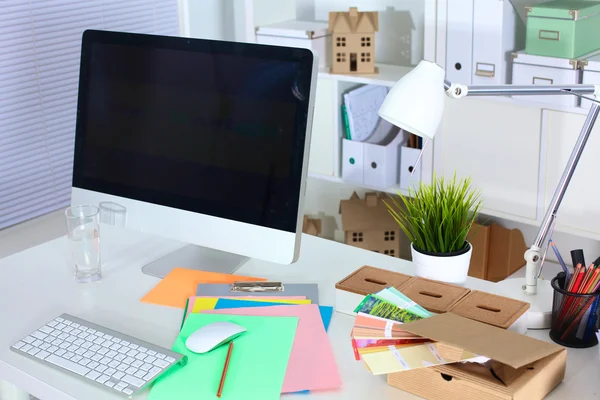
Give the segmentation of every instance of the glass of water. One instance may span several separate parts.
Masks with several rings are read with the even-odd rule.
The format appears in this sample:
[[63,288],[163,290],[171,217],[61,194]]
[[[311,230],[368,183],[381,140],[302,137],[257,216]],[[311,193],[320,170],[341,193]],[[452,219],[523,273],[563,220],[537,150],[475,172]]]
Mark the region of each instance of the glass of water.
[[74,266],[74,274],[77,282],[82,283],[97,281],[101,280],[100,248],[99,225],[99,208],[93,205],[81,205],[67,208],[65,212],[69,245]]

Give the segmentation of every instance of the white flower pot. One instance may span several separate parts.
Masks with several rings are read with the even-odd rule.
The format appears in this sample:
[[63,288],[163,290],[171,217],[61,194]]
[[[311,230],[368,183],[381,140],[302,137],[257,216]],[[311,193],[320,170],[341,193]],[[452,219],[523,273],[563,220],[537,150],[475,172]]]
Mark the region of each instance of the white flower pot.
[[416,276],[424,278],[456,284],[463,284],[466,280],[468,273],[472,251],[472,246],[468,243],[469,247],[467,251],[461,254],[455,255],[431,255],[423,253],[415,249],[411,243],[412,260],[416,268]]

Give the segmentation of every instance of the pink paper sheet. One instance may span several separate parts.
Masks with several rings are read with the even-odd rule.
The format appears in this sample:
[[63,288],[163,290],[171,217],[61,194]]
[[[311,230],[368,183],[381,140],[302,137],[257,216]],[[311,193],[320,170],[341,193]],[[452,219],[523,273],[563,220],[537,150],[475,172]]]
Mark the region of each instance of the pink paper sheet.
[[257,316],[291,316],[299,318],[298,325],[281,393],[287,393],[308,390],[319,390],[339,388],[341,384],[341,380],[335,360],[320,314],[318,304],[308,305],[276,306],[212,310],[201,311],[205,313]]

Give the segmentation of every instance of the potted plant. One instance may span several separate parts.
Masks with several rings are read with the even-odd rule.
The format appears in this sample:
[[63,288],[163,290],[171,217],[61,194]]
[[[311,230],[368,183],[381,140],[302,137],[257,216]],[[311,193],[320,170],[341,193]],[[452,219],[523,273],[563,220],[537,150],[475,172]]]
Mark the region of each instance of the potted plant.
[[466,239],[470,229],[483,206],[480,191],[471,188],[471,178],[457,180],[456,175],[451,179],[438,178],[435,173],[431,184],[420,183],[416,189],[409,187],[408,196],[399,195],[400,201],[392,197],[386,203],[390,213],[411,242],[411,253],[417,276],[458,284],[464,283],[468,274],[472,247]]

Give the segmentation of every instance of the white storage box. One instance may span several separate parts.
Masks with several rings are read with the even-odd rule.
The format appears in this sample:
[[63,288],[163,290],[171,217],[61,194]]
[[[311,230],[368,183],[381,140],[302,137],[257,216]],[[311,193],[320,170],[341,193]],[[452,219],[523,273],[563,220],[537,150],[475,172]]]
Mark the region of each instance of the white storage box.
[[[513,54],[513,85],[542,85],[565,84],[573,85],[580,83],[580,71],[578,68],[578,61],[574,60],[525,54],[521,51]],[[567,106],[574,107],[579,105],[579,98],[576,96],[564,95],[550,95],[548,96],[514,96],[521,99],[529,99],[536,102],[541,102],[561,106]]]
[[330,64],[331,48],[331,35],[328,31],[328,26],[327,22],[304,21],[291,20],[273,24],[256,27],[256,41],[260,44],[276,45],[280,46],[304,48],[311,49],[318,55],[319,61],[319,67],[325,67]]
[[[582,70],[582,84],[600,84],[600,54],[596,54],[580,61],[580,66]],[[585,108],[591,108],[591,101],[582,98],[581,102],[581,106]]]
[[392,140],[386,144],[375,144],[344,139],[342,145],[342,176],[344,181],[354,183],[363,184],[375,188],[385,188],[398,184],[399,158],[399,149],[404,139],[402,134],[396,134]]
[[406,190],[410,187],[417,188],[421,177],[421,164],[417,165],[415,164],[422,149],[418,149],[406,147],[401,147],[400,188]]

